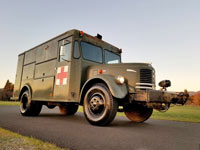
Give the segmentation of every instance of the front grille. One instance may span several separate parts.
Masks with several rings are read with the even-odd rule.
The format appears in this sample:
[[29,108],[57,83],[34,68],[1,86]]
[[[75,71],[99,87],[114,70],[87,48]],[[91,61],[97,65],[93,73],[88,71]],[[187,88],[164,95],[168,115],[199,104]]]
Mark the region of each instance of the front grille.
[[152,83],[152,70],[148,69],[141,69],[140,72],[140,83]]

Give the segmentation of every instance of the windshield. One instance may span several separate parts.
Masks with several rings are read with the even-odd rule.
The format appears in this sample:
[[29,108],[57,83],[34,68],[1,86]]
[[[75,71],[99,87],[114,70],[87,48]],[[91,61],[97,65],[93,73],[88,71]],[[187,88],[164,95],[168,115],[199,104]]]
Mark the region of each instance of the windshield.
[[96,46],[85,42],[81,42],[81,45],[83,57],[85,59],[99,63],[102,63],[103,62],[102,55],[102,48]]
[[120,56],[110,51],[106,50],[105,51],[105,63],[108,64],[115,64],[120,63]]
[[[103,54],[102,48],[86,42],[81,42],[81,46],[83,58],[87,60],[99,63],[103,63],[103,56],[102,52]],[[104,56],[105,64],[116,64],[121,62],[121,58],[120,55],[118,55],[110,51],[105,49],[104,52]]]

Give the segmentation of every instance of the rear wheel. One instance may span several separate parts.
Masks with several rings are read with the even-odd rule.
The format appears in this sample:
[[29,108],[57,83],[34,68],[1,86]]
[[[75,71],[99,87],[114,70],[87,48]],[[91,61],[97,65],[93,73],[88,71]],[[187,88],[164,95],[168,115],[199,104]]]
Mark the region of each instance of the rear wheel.
[[61,114],[64,115],[73,115],[77,112],[78,108],[78,105],[74,104],[70,104],[66,105],[59,105],[59,109]]
[[124,106],[124,112],[127,118],[134,122],[140,123],[145,121],[152,115],[153,109],[154,108],[149,108],[143,105],[137,104],[132,104],[134,105],[130,105]]
[[54,109],[57,105],[53,103],[49,103],[51,102],[44,104],[50,109]]
[[117,111],[118,105],[116,101],[112,96],[109,90],[105,84],[100,83],[91,87],[87,92],[84,99],[84,102],[83,106],[84,110],[84,114],[89,123],[93,124],[94,125],[104,126],[110,124],[108,123],[112,122],[116,115]]
[[39,102],[31,101],[31,95],[29,91],[27,90],[23,92],[20,98],[20,113],[24,116],[38,116],[41,111],[42,107],[42,104]]

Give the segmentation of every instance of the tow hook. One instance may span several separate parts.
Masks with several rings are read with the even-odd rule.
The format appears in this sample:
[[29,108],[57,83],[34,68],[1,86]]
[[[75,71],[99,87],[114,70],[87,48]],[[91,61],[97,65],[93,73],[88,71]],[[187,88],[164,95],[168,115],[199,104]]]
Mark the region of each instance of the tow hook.
[[184,92],[181,92],[177,94],[177,98],[174,98],[172,101],[173,104],[179,104],[184,105],[187,101],[189,99],[189,95],[187,90],[184,90]]

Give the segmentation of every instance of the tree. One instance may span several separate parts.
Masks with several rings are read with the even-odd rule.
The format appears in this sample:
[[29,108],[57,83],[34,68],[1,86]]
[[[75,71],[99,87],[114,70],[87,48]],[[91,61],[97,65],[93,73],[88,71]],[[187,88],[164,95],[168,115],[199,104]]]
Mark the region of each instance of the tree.
[[194,95],[190,96],[187,102],[187,104],[192,105],[200,106],[200,92],[196,92]]
[[200,106],[200,93],[196,93],[193,97],[193,103],[198,106]]
[[14,86],[11,82],[10,83],[8,79],[3,89],[2,94],[2,99],[5,100],[10,100],[11,96],[12,98]]

